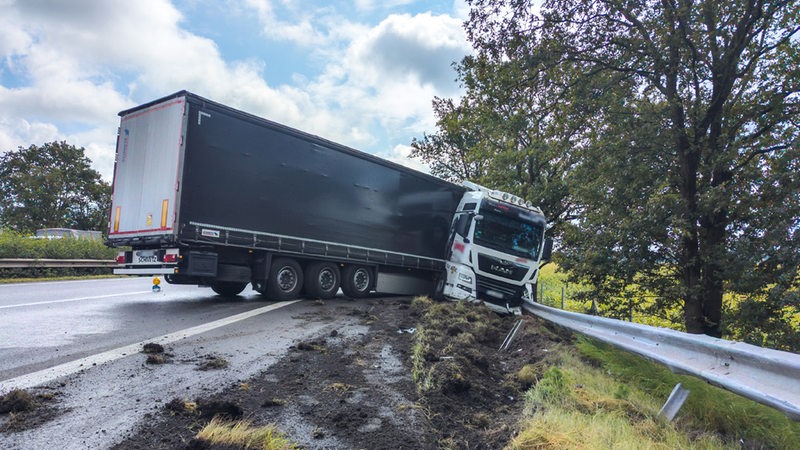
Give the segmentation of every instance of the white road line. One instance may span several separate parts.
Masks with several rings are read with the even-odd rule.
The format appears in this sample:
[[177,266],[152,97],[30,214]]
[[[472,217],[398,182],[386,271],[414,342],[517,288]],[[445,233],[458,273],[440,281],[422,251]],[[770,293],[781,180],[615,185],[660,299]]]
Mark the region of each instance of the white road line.
[[295,300],[279,303],[238,314],[225,318],[133,344],[117,348],[56,366],[6,380],[0,381],[0,395],[14,389],[25,389],[43,384],[58,378],[76,373],[82,370],[120,359],[127,356],[141,352],[145,343],[153,342],[164,345],[218,328],[296,303],[301,300]]
[[0,306],[0,309],[5,309],[18,307],[33,306],[51,304],[70,302],[76,301],[97,299],[123,296],[130,295],[136,295],[148,293],[152,293],[151,289],[146,291],[140,291],[124,293],[102,295],[67,299],[38,302],[25,303],[21,304],[9,305]]
[[8,283],[0,283],[0,289],[7,286],[12,287],[29,286],[33,285],[37,286],[57,284],[64,284],[68,283],[70,284],[87,283],[109,281],[129,281],[133,279],[129,278],[125,278],[121,277],[94,278],[90,279],[59,280],[53,281],[32,281]]

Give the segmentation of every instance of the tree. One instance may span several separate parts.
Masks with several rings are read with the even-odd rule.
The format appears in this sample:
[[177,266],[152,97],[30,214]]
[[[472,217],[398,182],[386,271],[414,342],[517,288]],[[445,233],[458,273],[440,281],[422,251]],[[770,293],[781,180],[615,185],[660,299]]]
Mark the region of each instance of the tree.
[[564,126],[565,122],[554,120],[560,114],[581,113],[562,111],[547,91],[539,89],[541,82],[518,82],[524,76],[529,62],[509,61],[498,62],[481,55],[467,57],[455,67],[466,93],[457,105],[450,99],[435,99],[433,105],[439,131],[412,142],[412,156],[420,158],[430,165],[432,174],[456,182],[467,179],[515,194],[542,208],[550,224],[550,234],[557,234],[561,223],[574,217],[575,207],[569,200],[566,177],[575,163],[570,151],[582,125],[577,121],[570,122],[576,129]]
[[40,147],[33,145],[5,153],[0,160],[0,220],[4,227],[19,231],[31,232],[39,228],[59,227],[79,229],[104,230],[107,225],[111,191],[110,185],[102,180],[99,173],[90,167],[91,162],[84,154],[84,148],[77,148],[63,141],[46,143]]
[[[543,161],[570,161],[562,184],[570,188],[564,204],[574,204],[580,218],[564,223],[565,266],[592,284],[608,303],[634,284],[658,295],[662,305],[682,301],[684,325],[689,332],[720,336],[724,290],[766,295],[774,299],[799,287],[800,247],[800,153],[797,139],[800,119],[800,53],[798,42],[800,6],[791,0],[749,0],[744,2],[671,0],[545,0],[540,10],[530,0],[474,0],[466,28],[482,66],[463,63],[461,79],[490,80],[468,94],[460,112],[466,125],[480,123],[480,131],[494,130],[493,142],[513,141],[519,129],[509,130],[510,116],[490,116],[478,106],[507,97],[506,92],[525,91],[539,100],[519,104],[543,120],[522,122],[522,129],[536,128],[549,153],[537,153]],[[487,165],[486,161],[504,153],[481,153],[479,144],[462,154],[472,155],[471,163]],[[487,72],[503,73],[509,65],[518,69],[517,75],[492,78]],[[518,152],[509,159],[522,166],[527,156]],[[515,177],[513,162],[500,171],[508,177]],[[475,129],[458,131],[471,136]],[[485,124],[470,114],[487,119]]]

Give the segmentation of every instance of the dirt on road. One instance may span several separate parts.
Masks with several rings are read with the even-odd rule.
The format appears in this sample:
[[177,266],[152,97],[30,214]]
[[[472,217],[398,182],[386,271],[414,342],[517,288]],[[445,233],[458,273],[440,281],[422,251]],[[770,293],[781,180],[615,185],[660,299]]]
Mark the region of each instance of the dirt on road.
[[[284,358],[249,380],[220,387],[217,393],[201,398],[163,398],[163,406],[152,411],[115,449],[230,449],[242,446],[213,444],[195,437],[213,418],[247,422],[256,427],[272,424],[291,442],[305,449],[502,449],[517,432],[524,405],[524,393],[542,370],[538,365],[550,349],[569,337],[551,330],[533,317],[499,316],[480,305],[432,302],[426,299],[379,298],[370,303],[352,303],[339,299],[329,302],[317,302],[317,308],[308,314],[325,315],[328,308],[350,308],[349,314],[365,326],[365,332],[353,335],[334,331],[294,344]],[[499,349],[520,320],[519,329],[507,349]],[[224,364],[209,370],[229,370]]]

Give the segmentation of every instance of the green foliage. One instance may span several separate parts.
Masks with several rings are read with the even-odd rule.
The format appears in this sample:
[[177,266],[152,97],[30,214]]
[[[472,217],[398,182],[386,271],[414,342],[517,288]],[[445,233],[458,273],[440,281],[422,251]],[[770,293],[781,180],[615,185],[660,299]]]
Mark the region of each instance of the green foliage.
[[[111,260],[117,255],[118,249],[112,249],[107,247],[100,241],[85,239],[34,239],[30,235],[9,230],[0,232],[0,258],[29,259],[80,259]],[[10,268],[0,269],[0,279],[21,279],[51,277],[70,277],[94,275],[107,275],[111,272],[110,268],[59,268],[32,267],[28,268]]]
[[412,142],[412,154],[430,165],[433,174],[453,181],[470,180],[515,194],[532,202],[542,208],[552,227],[551,234],[557,235],[560,223],[574,217],[574,206],[569,202],[566,176],[577,162],[570,154],[575,142],[577,120],[567,127],[556,118],[582,112],[564,110],[547,90],[541,89],[545,82],[520,82],[525,76],[527,62],[514,60],[495,61],[483,55],[466,57],[457,67],[459,81],[466,87],[466,93],[457,104],[451,99],[435,99],[433,105],[439,131]]
[[[667,304],[650,292],[636,285],[628,285],[622,297],[611,297],[602,302],[596,302],[597,293],[585,284],[570,282],[569,275],[559,265],[549,264],[542,268],[537,287],[538,301],[548,306],[562,308],[562,292],[564,297],[563,309],[571,311],[621,319],[649,325],[684,331],[680,304]],[[772,286],[764,289],[761,293],[746,295],[731,293],[725,295],[724,336],[728,339],[745,342],[759,346],[792,352],[800,352],[800,290],[794,289],[788,291]]]
[[111,186],[102,180],[99,173],[93,170],[83,148],[77,148],[62,141],[47,143],[39,147],[34,145],[8,152],[0,156],[0,225],[21,232],[32,232],[40,228],[70,228],[86,230],[106,230],[111,193]]
[[781,292],[774,298],[770,298],[770,292],[760,295],[753,295],[742,298],[732,304],[728,315],[726,334],[732,339],[764,347],[793,352],[800,352],[800,292],[795,289],[788,292]]
[[106,247],[102,241],[83,239],[35,239],[24,233],[7,230],[0,234],[0,258],[49,259],[93,259],[112,260],[117,254],[118,250]]

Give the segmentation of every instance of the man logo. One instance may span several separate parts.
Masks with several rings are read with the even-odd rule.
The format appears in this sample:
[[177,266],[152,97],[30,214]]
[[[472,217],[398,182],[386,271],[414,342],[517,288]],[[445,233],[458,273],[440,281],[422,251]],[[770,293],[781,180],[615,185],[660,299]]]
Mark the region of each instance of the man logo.
[[490,270],[497,273],[508,276],[512,275],[513,271],[514,270],[510,267],[506,267],[494,264],[490,265]]

